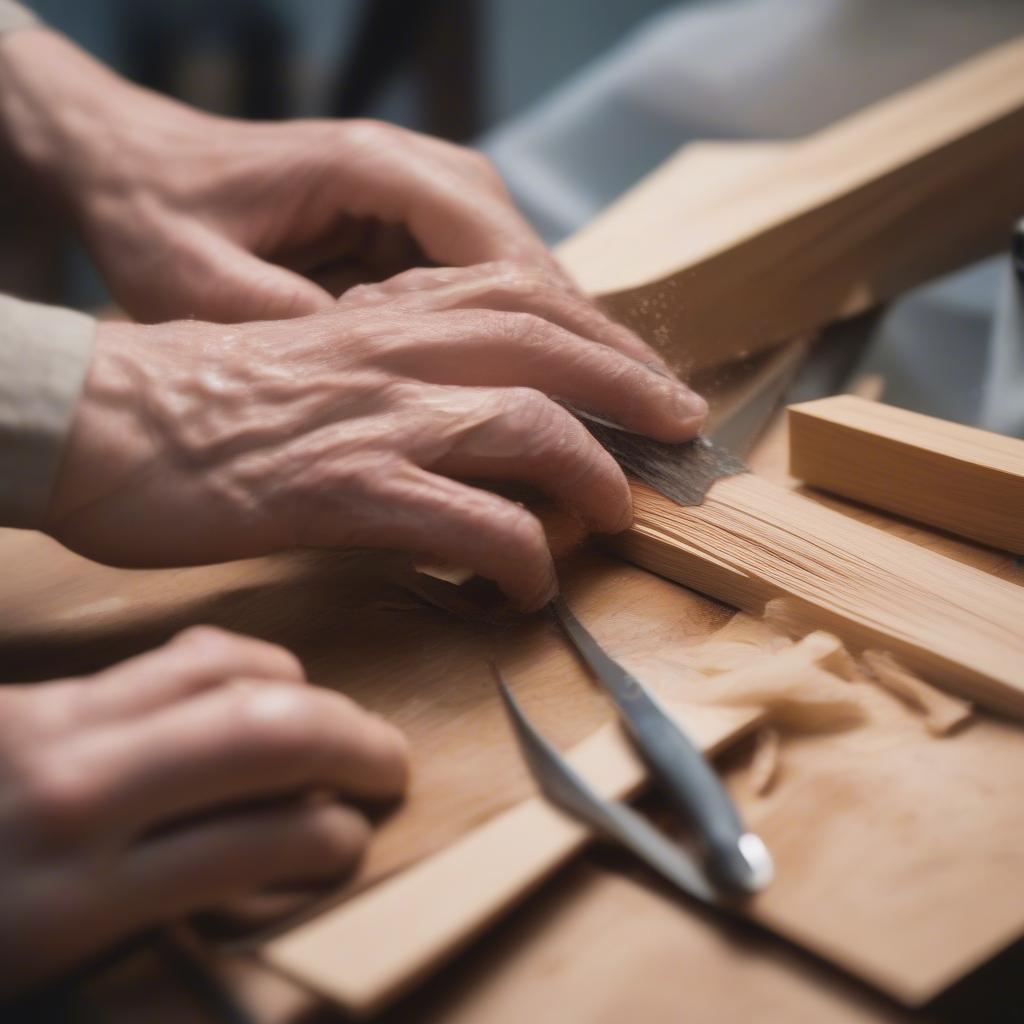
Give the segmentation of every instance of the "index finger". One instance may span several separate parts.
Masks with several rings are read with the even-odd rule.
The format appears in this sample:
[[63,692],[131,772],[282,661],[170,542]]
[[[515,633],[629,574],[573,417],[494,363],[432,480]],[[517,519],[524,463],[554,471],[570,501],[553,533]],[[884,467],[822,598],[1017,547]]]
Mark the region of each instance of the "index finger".
[[239,802],[259,801],[297,791],[322,788],[353,797],[382,798],[397,796],[405,787],[408,774],[406,742],[395,728],[338,693],[317,686],[297,687],[262,682],[252,687],[243,682],[212,690],[144,717],[106,737],[110,775],[105,790],[106,814],[121,826],[150,828],[157,824]]
[[140,715],[222,683],[231,678],[246,677],[301,682],[305,679],[303,667],[295,656],[278,645],[208,626],[198,626],[183,631],[161,647],[117,664],[84,683],[82,710],[90,721],[101,722]]

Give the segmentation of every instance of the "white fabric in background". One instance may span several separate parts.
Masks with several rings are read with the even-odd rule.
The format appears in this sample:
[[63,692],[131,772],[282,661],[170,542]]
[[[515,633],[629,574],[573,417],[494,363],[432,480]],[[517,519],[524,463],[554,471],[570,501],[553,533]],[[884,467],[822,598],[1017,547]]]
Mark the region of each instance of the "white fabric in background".
[[[648,22],[605,56],[572,79],[549,100],[486,137],[481,146],[499,166],[519,204],[552,244],[580,227],[683,143],[708,138],[789,138],[810,132],[1024,31],[1024,3],[1019,0],[722,0],[680,5]],[[998,302],[1020,320],[1005,261],[992,261],[911,294],[894,305],[877,325],[868,359],[869,368],[887,373],[887,401],[958,420],[1021,434],[1024,431],[1020,338],[1004,328],[993,333],[993,314]],[[999,313],[1006,325],[1010,312]]]

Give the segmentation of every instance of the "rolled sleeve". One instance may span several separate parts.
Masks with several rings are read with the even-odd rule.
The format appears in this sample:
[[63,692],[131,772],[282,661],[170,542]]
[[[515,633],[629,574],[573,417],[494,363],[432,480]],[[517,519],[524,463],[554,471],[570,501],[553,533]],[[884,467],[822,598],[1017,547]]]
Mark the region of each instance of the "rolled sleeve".
[[64,446],[92,353],[95,321],[83,313],[27,302],[0,294],[0,525],[33,528],[43,525]]
[[24,7],[9,0],[0,0],[0,33],[18,28],[38,24],[38,20],[34,14]]

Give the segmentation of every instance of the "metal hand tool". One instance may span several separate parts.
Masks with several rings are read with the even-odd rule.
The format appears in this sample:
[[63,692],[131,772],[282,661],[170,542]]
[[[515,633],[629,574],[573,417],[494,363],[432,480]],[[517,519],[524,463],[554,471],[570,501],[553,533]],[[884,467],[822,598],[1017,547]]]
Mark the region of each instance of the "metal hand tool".
[[774,864],[763,840],[745,828],[730,797],[713,769],[697,748],[642,683],[611,658],[582,625],[560,595],[551,603],[551,612],[589,668],[617,706],[630,735],[644,760],[679,810],[692,825],[704,853],[709,873],[720,883],[745,893],[759,892],[772,880]]
[[682,891],[701,902],[712,904],[719,903],[719,896],[697,861],[682,847],[671,842],[625,803],[602,798],[533,727],[515,700],[497,666],[492,666],[507,710],[525,759],[543,793],[552,803],[606,837],[620,842]]

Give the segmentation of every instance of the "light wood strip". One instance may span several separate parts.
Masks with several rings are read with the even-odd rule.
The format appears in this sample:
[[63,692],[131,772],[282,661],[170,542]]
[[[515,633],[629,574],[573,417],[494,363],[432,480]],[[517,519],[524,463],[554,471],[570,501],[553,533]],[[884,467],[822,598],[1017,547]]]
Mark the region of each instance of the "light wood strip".
[[[469,833],[448,848],[416,864],[399,875],[263,945],[260,955],[270,964],[354,1012],[366,1014],[396,996],[501,914],[508,906],[540,882],[586,843],[591,833],[537,796],[517,805]],[[617,725],[611,723],[575,747],[568,756],[569,761],[604,797],[625,798],[636,792],[647,776],[644,768]],[[748,732],[763,716],[751,709],[724,709],[676,705],[672,710],[702,750],[712,755]]]
[[701,506],[681,507],[639,483],[633,485],[634,525],[614,542],[617,550],[636,564],[757,615],[771,599],[783,597],[798,600],[802,616],[811,626],[835,633],[854,651],[870,647],[888,651],[928,680],[991,709],[1024,719],[1024,589],[885,533],[749,473],[717,481]]
[[1008,551],[1024,554],[1024,441],[850,396],[838,396],[789,407],[790,472],[810,485]]

